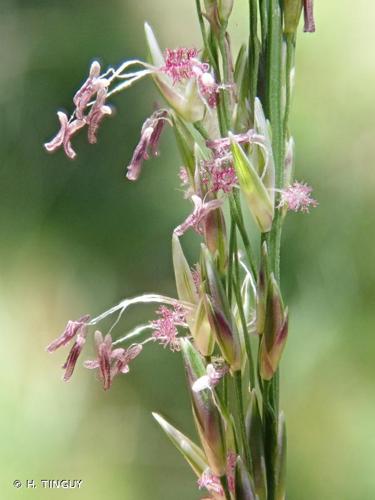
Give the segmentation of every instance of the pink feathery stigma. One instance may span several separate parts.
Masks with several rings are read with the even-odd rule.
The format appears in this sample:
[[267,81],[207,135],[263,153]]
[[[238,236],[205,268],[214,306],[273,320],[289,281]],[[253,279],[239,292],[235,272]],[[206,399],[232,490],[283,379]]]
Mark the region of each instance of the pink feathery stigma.
[[107,96],[107,88],[103,87],[98,90],[96,99],[86,119],[86,123],[88,124],[88,140],[91,145],[97,142],[96,134],[100,124],[105,115],[111,115],[112,111],[111,106],[105,105],[105,101]]
[[192,195],[191,198],[194,204],[194,210],[186,219],[182,224],[175,228],[174,233],[178,236],[182,236],[189,228],[193,228],[198,234],[203,234],[203,223],[208,214],[212,211],[215,210],[221,206],[223,202],[222,200],[215,199],[207,202],[203,201],[200,197],[196,195]]
[[197,482],[199,489],[203,489],[204,488],[211,492],[219,495],[224,496],[224,492],[219,479],[216,475],[214,475],[210,469],[206,469],[200,477]]
[[76,108],[76,115],[79,120],[83,118],[85,109],[91,99],[96,93],[99,89],[102,84],[103,80],[99,80],[101,68],[98,61],[94,61],[91,65],[88,78],[82,86],[76,93],[73,99],[73,103],[75,104]]
[[49,344],[45,349],[49,352],[53,352],[59,348],[67,344],[79,333],[83,331],[90,318],[90,315],[86,315],[75,321],[68,321],[68,322],[64,330],[59,337]]
[[202,168],[201,170],[202,182],[206,184],[210,192],[218,192],[221,190],[228,195],[238,184],[238,180],[233,163],[231,154],[228,153],[221,158],[216,158],[212,160],[204,161],[201,163]]
[[172,78],[174,84],[184,80],[189,79],[195,76],[194,68],[201,63],[197,60],[198,50],[194,48],[180,48],[176,49],[166,49],[164,53],[165,64],[159,70]]
[[186,326],[186,312],[184,308],[181,304],[176,303],[172,310],[165,306],[160,306],[156,312],[156,314],[160,316],[159,319],[149,322],[154,330],[152,336],[153,339],[160,342],[164,347],[168,347],[173,351],[180,351],[180,344],[178,338],[178,333],[177,326]]
[[138,179],[142,168],[143,161],[149,159],[149,149],[153,156],[158,156],[158,146],[161,134],[165,124],[168,119],[168,110],[156,110],[145,122],[142,127],[140,140],[135,150],[130,163],[127,168],[127,178],[134,181]]
[[233,493],[235,492],[235,472],[237,457],[236,453],[233,451],[229,451],[227,455],[226,474],[227,475],[228,487],[229,491]]
[[60,129],[56,136],[49,142],[44,144],[45,149],[49,152],[53,152],[62,146],[66,154],[70,159],[74,159],[76,157],[76,153],[72,147],[71,142],[70,142],[73,135],[80,129],[85,126],[85,120],[81,119],[77,119],[69,123],[67,115],[60,111],[57,113],[60,123]]
[[310,196],[312,192],[312,188],[305,183],[301,183],[296,180],[293,184],[282,190],[280,202],[277,208],[281,208],[285,206],[290,210],[296,212],[301,212],[308,213],[310,206],[314,208],[318,206],[318,202]]
[[307,32],[315,32],[316,29],[315,24],[314,15],[313,4],[313,0],[304,0],[304,31]]

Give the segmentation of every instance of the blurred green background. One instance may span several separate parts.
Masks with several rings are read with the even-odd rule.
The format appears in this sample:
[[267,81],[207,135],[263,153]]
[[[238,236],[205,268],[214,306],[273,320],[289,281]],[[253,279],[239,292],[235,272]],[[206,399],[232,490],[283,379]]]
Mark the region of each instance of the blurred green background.
[[[101,127],[98,145],[89,147],[83,135],[74,141],[79,157],[72,163],[61,154],[46,155],[41,145],[57,131],[56,109],[61,106],[71,110],[71,97],[86,74],[91,59],[98,58],[106,65],[114,65],[127,58],[146,55],[142,23],[147,19],[156,30],[163,46],[199,45],[193,0],[166,1],[95,0],[0,0],[0,237],[0,315],[2,332],[0,374],[0,498],[59,498],[143,500],[200,499],[192,473],[150,417],[151,410],[162,411],[189,434],[193,432],[180,357],[152,345],[134,364],[129,375],[116,381],[111,391],[104,393],[93,375],[79,366],[70,384],[61,383],[59,366],[67,353],[46,354],[43,347],[62,330],[67,320],[88,312],[96,314],[125,297],[145,290],[174,294],[170,249],[170,232],[185,217],[190,207],[182,198],[176,173],[180,165],[170,131],[163,138],[161,157],[146,164],[139,183],[126,183],[123,172],[137,141],[140,128],[158,95],[148,81],[113,99],[118,112]],[[375,4],[364,0],[316,1],[317,35],[300,35],[292,126],[297,145],[297,177],[312,184],[320,204],[309,216],[291,214],[285,227],[283,251],[283,285],[291,311],[291,335],[282,366],[282,404],[287,416],[289,435],[289,500],[373,500],[375,496],[374,320],[375,316],[374,152],[375,136],[374,101],[375,76],[373,20],[375,16]],[[14,489],[13,479],[84,479],[81,490]],[[232,29],[237,44],[246,37],[246,0],[237,0]],[[131,312],[129,326],[141,317]]]

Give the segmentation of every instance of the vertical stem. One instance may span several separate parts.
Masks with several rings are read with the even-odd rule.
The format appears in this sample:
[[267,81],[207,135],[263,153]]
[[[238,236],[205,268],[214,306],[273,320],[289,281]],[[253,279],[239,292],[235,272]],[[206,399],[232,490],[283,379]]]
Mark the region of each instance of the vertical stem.
[[227,500],[231,500],[231,496],[229,490],[228,483],[226,475],[220,477],[220,482],[224,492],[225,498]]
[[286,97],[284,119],[284,132],[286,137],[288,133],[288,129],[290,109],[292,93],[292,80],[293,76],[292,73],[294,69],[295,45],[295,34],[287,34],[285,38],[286,38]]
[[254,113],[254,100],[257,95],[258,77],[259,62],[260,46],[257,33],[257,19],[258,13],[257,4],[257,0],[249,0],[249,11],[250,15],[249,32],[249,60],[250,82],[250,104],[253,115]]
[[228,270],[227,289],[227,293],[229,305],[231,305],[232,301],[232,289],[233,281],[232,276],[233,270],[234,248],[234,244],[235,232],[236,228],[234,219],[232,216],[231,218],[230,236],[229,241],[229,259]]
[[[284,132],[282,112],[282,18],[279,0],[269,0],[268,22],[267,59],[267,111],[272,127],[273,149],[276,173],[276,189],[282,189],[284,164]],[[280,251],[281,229],[282,218],[279,210],[276,210],[274,221],[269,237],[269,245],[271,267],[278,282],[280,279]]]
[[201,8],[201,4],[200,0],[196,0],[196,8],[200,27],[203,41],[205,49],[207,53],[210,63],[214,70],[217,75],[218,73],[218,66],[215,58],[213,54],[207,34],[207,33]]
[[263,50],[265,48],[266,44],[268,29],[268,14],[267,7],[268,9],[267,2],[269,0],[259,0],[260,21],[261,23],[261,38]]
[[249,471],[251,470],[251,457],[248,445],[247,440],[245,425],[245,416],[243,403],[242,392],[242,386],[241,371],[237,371],[234,373],[235,385],[235,389],[238,409],[239,415],[240,427],[240,431],[243,450],[244,451],[245,461]]
[[[282,110],[282,86],[283,82],[282,63],[282,44],[283,40],[282,29],[282,14],[280,6],[280,0],[269,0],[268,19],[268,27],[266,63],[267,71],[267,110],[272,129],[273,149],[276,173],[276,189],[282,189],[284,174],[284,155],[285,143],[284,118]],[[272,380],[264,383],[263,404],[264,430],[267,471],[268,493],[268,500],[276,500],[275,469],[274,459],[276,455],[277,445],[277,423],[279,392],[278,373],[276,373]],[[270,268],[274,273],[276,280],[280,283],[280,250],[282,219],[280,210],[276,210],[272,228],[268,237],[270,261]]]
[[239,270],[239,265],[237,251],[237,245],[235,240],[236,257],[234,262],[235,264],[235,284],[234,288],[236,300],[237,305],[242,329],[245,343],[245,347],[246,353],[248,359],[249,367],[249,371],[250,387],[253,388],[255,387],[255,375],[254,364],[250,339],[243,307],[240,285]]

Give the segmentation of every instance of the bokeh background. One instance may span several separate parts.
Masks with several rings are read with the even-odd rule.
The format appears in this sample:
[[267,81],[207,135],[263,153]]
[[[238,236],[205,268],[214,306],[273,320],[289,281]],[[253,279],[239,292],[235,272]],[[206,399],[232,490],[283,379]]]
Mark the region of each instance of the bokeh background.
[[[86,74],[91,59],[99,58],[105,66],[146,54],[142,23],[147,19],[156,30],[163,46],[200,45],[193,0],[106,0],[0,0],[0,302],[1,348],[0,379],[0,496],[7,500],[22,498],[61,498],[128,500],[188,500],[200,498],[193,475],[150,416],[152,410],[162,411],[189,434],[193,432],[180,357],[151,345],[133,366],[130,374],[115,383],[111,391],[104,394],[94,375],[79,367],[69,385],[60,381],[60,367],[66,353],[46,354],[43,347],[62,330],[67,320],[88,312],[96,314],[125,297],[147,290],[174,294],[170,247],[170,232],[186,216],[189,206],[182,198],[176,173],[180,165],[170,131],[163,137],[161,157],[147,164],[138,184],[125,181],[123,172],[138,138],[139,130],[158,95],[148,81],[113,99],[118,112],[101,127],[98,145],[88,146],[83,136],[74,140],[79,157],[72,163],[61,154],[47,156],[40,145],[57,131],[56,107],[71,107],[71,97]],[[299,36],[298,66],[292,125],[297,145],[298,177],[313,184],[320,206],[308,216],[291,214],[285,228],[283,250],[283,285],[291,311],[291,335],[282,366],[282,402],[289,424],[289,500],[373,500],[375,496],[374,308],[375,290],[374,178],[375,138],[374,101],[375,76],[373,23],[375,4],[366,0],[316,1],[317,34]],[[14,489],[13,479],[84,479],[81,490]],[[246,0],[237,0],[232,28],[236,44],[246,37]],[[124,328],[149,315],[149,311],[130,313]],[[194,244],[186,238],[187,251],[194,260]]]

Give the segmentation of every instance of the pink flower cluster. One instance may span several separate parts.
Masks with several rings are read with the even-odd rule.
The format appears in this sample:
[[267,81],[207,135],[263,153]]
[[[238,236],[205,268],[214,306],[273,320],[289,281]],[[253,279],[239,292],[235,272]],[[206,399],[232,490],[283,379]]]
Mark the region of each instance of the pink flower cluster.
[[305,183],[301,183],[296,180],[293,184],[282,190],[281,194],[281,198],[279,203],[278,208],[281,208],[285,206],[290,210],[296,212],[301,212],[308,213],[310,206],[314,208],[318,206],[318,202],[311,197],[312,188]]
[[113,349],[113,343],[111,335],[107,334],[104,338],[100,331],[95,331],[95,341],[97,354],[97,358],[94,360],[89,360],[84,362],[84,366],[89,369],[98,369],[100,379],[102,381],[104,390],[108,390],[111,386],[114,377],[120,373],[125,374],[129,372],[129,363],[139,355],[142,350],[142,344],[135,344],[126,349],[122,348],[117,348]]
[[152,336],[153,340],[160,342],[164,347],[168,347],[173,351],[180,351],[180,343],[178,337],[178,326],[186,327],[186,310],[182,305],[176,302],[172,310],[165,306],[160,306],[156,312],[159,317],[159,319],[150,322],[151,327],[154,329]]
[[[86,125],[88,126],[88,140],[90,144],[94,144],[97,140],[96,136],[100,123],[106,115],[111,115],[112,110],[109,106],[105,104],[109,82],[100,76],[100,66],[98,62],[94,61],[91,66],[88,78],[72,99],[75,106],[75,110],[69,120],[65,113],[60,111],[57,113],[60,124],[60,129],[56,136],[49,142],[44,144],[45,149],[49,152],[54,152],[62,146],[66,155],[71,159],[76,158],[76,153],[73,148],[71,142],[72,137],[82,128]],[[85,116],[85,112],[90,102],[95,96],[95,99],[89,112]]]
[[189,79],[195,76],[195,72],[194,68],[201,63],[197,60],[198,50],[194,48],[183,48],[171,49],[167,48],[164,53],[165,65],[159,70],[166,74],[172,79],[174,83],[178,83],[184,80]]
[[165,64],[159,70],[172,78],[174,84],[193,78],[196,78],[200,94],[202,98],[211,109],[217,106],[217,98],[220,87],[216,82],[210,70],[210,66],[206,63],[202,63],[198,58],[198,50],[194,48],[180,48],[176,49],[168,49],[164,52]]
[[201,167],[202,182],[207,185],[210,192],[217,192],[222,191],[227,194],[231,192],[238,184],[237,176],[233,164],[231,155],[228,155],[222,158],[218,158],[202,162]]

